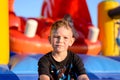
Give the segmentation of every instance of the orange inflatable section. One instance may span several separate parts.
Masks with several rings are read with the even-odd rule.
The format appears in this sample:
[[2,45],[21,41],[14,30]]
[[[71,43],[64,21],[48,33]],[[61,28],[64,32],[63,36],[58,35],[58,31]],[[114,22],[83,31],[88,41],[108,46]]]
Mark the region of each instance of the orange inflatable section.
[[[46,13],[50,16],[45,18],[26,18],[15,15],[15,12],[11,13],[9,13],[10,15],[10,22],[9,20],[10,24],[9,26],[10,32],[10,50],[15,53],[24,55],[29,54],[44,54],[52,50],[52,48],[49,42],[48,43],[48,38],[50,31],[51,27],[50,26],[55,20],[61,18],[65,13],[69,12],[69,14],[71,14],[74,20],[77,31],[80,36],[75,42],[69,49],[74,52],[76,53],[83,54],[94,55],[98,55],[101,49],[101,42],[97,40],[96,42],[92,42],[88,39],[89,27],[94,27],[91,22],[90,16],[89,14],[85,0],[78,0],[72,1],[70,2],[74,2],[73,3],[69,3],[69,1],[67,0],[65,1],[63,0],[55,0],[56,6],[52,8],[54,8],[58,11],[52,10],[55,15],[51,17],[50,14]],[[37,21],[38,25],[37,26],[37,30],[34,37],[31,38],[26,36],[24,33],[25,32],[26,24],[29,19],[31,19]],[[71,11],[64,12],[62,9],[62,12],[59,11],[61,9],[59,4],[58,6],[57,3],[60,1],[62,5],[62,2],[64,1],[64,4],[66,4],[66,1],[68,1],[68,4],[69,6],[78,1],[79,5],[81,4],[82,6],[81,5],[82,10],[81,10],[81,9],[78,8],[72,12],[71,12],[74,7],[69,10]],[[43,2],[43,9],[45,9],[44,7],[48,5],[46,5]],[[72,15],[76,13],[76,16],[74,16]],[[82,12],[80,16],[79,15],[80,12]],[[77,5],[76,7],[80,7],[80,6]],[[83,10],[84,8],[84,14],[82,11]],[[65,7],[65,9],[69,8],[67,7]],[[11,21],[11,20],[15,20],[15,22],[13,21]],[[44,12],[44,10],[41,11]],[[60,13],[62,15],[60,16]],[[58,7],[56,7],[57,5]],[[52,13],[51,15],[53,15]],[[61,17],[57,17],[59,16]]]
[[[10,45],[11,43],[10,48],[10,50],[16,53],[21,54],[44,54],[52,50],[52,48],[48,41],[48,39],[42,38],[40,36],[36,35],[35,37],[31,38],[26,37],[24,34],[16,30],[12,29],[10,31]],[[86,39],[84,43],[80,43],[79,45],[79,43],[75,43],[72,47],[69,48],[70,50],[76,53],[83,54],[94,55],[98,55],[99,52],[101,48],[101,43],[98,41],[94,43],[92,43],[88,40]]]
[[[49,20],[45,19],[41,18],[43,19],[35,19],[33,20],[38,20],[39,24],[38,25],[39,27],[37,31],[35,36],[31,38],[27,37],[24,33],[24,30],[25,28],[23,28],[23,25],[21,29],[23,30],[19,31],[21,30],[17,30],[20,28],[16,27],[10,27],[10,45],[11,43],[10,47],[10,50],[13,52],[20,54],[35,54],[33,53],[38,54],[43,54],[52,50],[51,44],[50,46],[48,39],[48,36],[50,32],[50,24],[53,24],[51,23],[54,21],[50,20],[49,18]],[[25,27],[25,24],[24,26]]]

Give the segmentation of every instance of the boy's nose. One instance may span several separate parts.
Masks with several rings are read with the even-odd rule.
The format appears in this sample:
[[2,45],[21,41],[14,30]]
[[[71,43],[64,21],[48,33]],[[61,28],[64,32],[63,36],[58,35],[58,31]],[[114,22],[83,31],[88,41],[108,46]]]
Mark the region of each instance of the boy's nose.
[[58,40],[58,42],[63,42],[64,39],[61,37],[59,37]]

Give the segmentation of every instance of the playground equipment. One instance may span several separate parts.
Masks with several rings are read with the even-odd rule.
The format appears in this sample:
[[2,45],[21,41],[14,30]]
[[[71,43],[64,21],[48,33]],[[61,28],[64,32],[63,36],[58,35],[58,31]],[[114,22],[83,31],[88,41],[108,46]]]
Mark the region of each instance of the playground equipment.
[[[118,29],[119,25],[115,23],[119,22],[119,19],[114,17],[113,19],[113,17],[114,15],[110,17],[108,13],[109,13],[109,11],[118,7],[119,7],[119,3],[117,1],[113,0],[106,0],[102,1],[100,4],[99,2],[98,9],[98,26],[100,30],[99,40],[102,42],[102,54],[105,56],[119,56],[119,50],[118,46],[116,42],[116,40],[118,33]],[[118,15],[118,14],[119,13],[115,14]]]
[[[1,0],[2,5],[6,6],[6,7],[1,7],[0,9],[5,13],[3,14],[1,13],[2,18],[0,18],[1,22],[2,22],[1,25],[7,27],[1,27],[0,35],[1,39],[0,42],[2,46],[0,48],[3,51],[0,51],[0,80],[34,80],[38,78],[37,65],[37,63],[40,57],[51,49],[50,45],[47,39],[49,33],[50,27],[50,26],[57,18],[61,18],[65,14],[61,14],[61,12],[56,13],[58,12],[54,10],[55,9],[52,10],[55,16],[51,16],[48,12],[48,18],[46,14],[47,18],[26,18],[19,16],[15,14],[13,6],[14,0],[9,0],[11,5],[11,7],[9,4],[9,29],[8,26],[8,22],[7,24],[8,18],[7,13],[7,5],[4,3],[8,2],[5,0]],[[80,54],[78,54],[82,59],[83,61],[88,75],[91,80],[105,80],[109,80],[107,79],[114,80],[119,80],[120,78],[120,58],[117,53],[103,54],[106,55],[112,55],[109,57],[98,55],[101,49],[101,43],[100,42],[97,38],[98,35],[95,34],[91,36],[91,33],[99,33],[99,30],[95,28],[94,27],[91,23],[90,17],[88,13],[86,4],[85,0],[73,0],[76,2],[72,2],[69,0],[54,0],[59,2],[56,3],[62,3],[61,1],[64,1],[70,2],[70,4],[67,3],[69,6],[73,5],[77,3],[77,1],[81,1],[84,3],[80,3],[76,8],[73,12],[70,13],[75,21],[75,26],[80,36],[71,49],[72,50]],[[98,15],[103,17],[106,22],[106,23],[101,22],[102,26],[100,26],[100,39],[102,42],[102,39],[106,41],[106,40],[110,40],[110,48],[107,44],[106,50],[105,52],[108,52],[107,46],[109,49],[111,51],[112,48],[113,50],[113,43],[111,47],[111,44],[112,43],[116,41],[112,40],[117,37],[118,32],[116,28],[118,28],[118,24],[113,28],[114,27],[105,23],[113,24],[116,23],[116,19],[112,20],[114,16],[115,15],[108,17],[107,12],[101,11],[102,13]],[[38,23],[36,34],[35,36],[35,32],[32,36],[27,36],[30,34],[23,33],[26,31],[26,27],[30,27],[26,25],[27,21],[32,20]],[[77,7],[80,7],[80,6],[84,7],[84,11],[86,14],[83,13],[82,10],[75,10],[78,9]],[[111,8],[110,4],[105,8],[104,6],[103,10],[109,11],[111,9],[107,9],[109,7]],[[68,9],[67,8],[62,8],[58,7],[58,9],[56,9],[57,7],[54,8],[57,10]],[[113,37],[113,32],[108,32],[113,30],[115,29],[115,37]],[[76,13],[75,15],[76,11],[80,11],[80,15],[79,17]],[[9,49],[9,35],[7,34],[10,34],[10,52]],[[100,7],[100,11],[105,4],[103,5],[104,1]],[[64,10],[66,11],[65,13],[69,12],[70,8],[69,10]],[[45,3],[43,8],[43,12],[45,8]],[[9,54],[12,55],[9,60]],[[102,51],[104,52],[104,48],[102,48],[103,50]],[[66,2],[62,2],[65,4],[66,4]],[[35,55],[30,55],[32,54],[37,54]],[[102,34],[101,30],[102,31],[104,32]],[[93,55],[97,55],[98,56],[93,56]],[[112,57],[112,56],[116,56],[117,57]],[[2,10],[4,9],[6,8],[6,10]],[[60,15],[60,17],[56,16]],[[103,40],[103,44],[104,46],[104,42]],[[118,50],[118,46],[116,49]],[[114,2],[117,4],[119,3]],[[45,14],[41,14],[44,15],[46,15]],[[104,18],[107,17],[107,19]],[[107,37],[107,38],[104,37],[108,36]],[[114,45],[117,46],[117,44]],[[60,5],[55,5],[58,6]],[[72,15],[74,14],[75,16]],[[85,20],[84,18],[85,15]],[[40,34],[43,33],[45,34]],[[40,47],[42,46],[43,48]],[[14,52],[16,53],[11,53]],[[42,53],[37,53],[40,52]]]
[[[14,19],[16,22],[9,23],[14,25],[9,25],[10,29],[10,50],[18,54],[28,54],[32,53],[37,54],[44,54],[52,50],[52,48],[48,41],[48,37],[50,29],[50,25],[56,20],[62,18],[63,18],[64,15],[69,13],[72,17],[74,21],[76,30],[78,31],[79,37],[75,42],[69,49],[74,52],[76,53],[83,54],[94,55],[98,55],[101,49],[101,43],[98,39],[97,41],[97,37],[99,33],[99,30],[96,37],[96,38],[94,42],[90,40],[90,36],[92,39],[93,33],[91,37],[90,35],[88,40],[88,35],[89,31],[95,32],[96,29],[93,30],[93,29],[95,27],[92,24],[89,13],[85,0],[82,0],[82,4],[80,0],[68,1],[70,2],[59,0],[55,0],[54,2],[54,7],[51,8],[51,11],[47,8],[48,6],[46,0],[43,4],[42,10],[42,14],[41,15],[45,17],[43,18],[28,18],[24,20],[20,17],[15,15],[10,17],[12,18],[9,20],[12,20],[13,19],[12,17],[16,17]],[[26,24],[26,22],[30,19],[32,19],[37,21],[38,23],[36,34],[31,38],[25,36],[25,34],[22,34],[25,32]],[[67,5],[66,6],[63,11],[62,8],[63,9],[61,6],[63,4]],[[76,3],[80,3],[80,4],[73,7],[71,7],[71,5],[75,5]],[[91,30],[88,29],[91,27],[93,27]],[[53,5],[51,2],[50,6],[52,6]],[[62,10],[62,12],[60,12],[61,10]],[[84,12],[81,11],[85,10],[84,11]],[[14,14],[16,13],[14,12],[13,12]],[[30,26],[29,24],[28,28]],[[12,14],[11,12],[10,15]],[[84,5],[84,9],[83,7]],[[51,12],[51,14],[49,13]],[[24,48],[23,46],[24,44]],[[22,23],[23,22],[25,23]],[[17,24],[19,25],[16,25]]]

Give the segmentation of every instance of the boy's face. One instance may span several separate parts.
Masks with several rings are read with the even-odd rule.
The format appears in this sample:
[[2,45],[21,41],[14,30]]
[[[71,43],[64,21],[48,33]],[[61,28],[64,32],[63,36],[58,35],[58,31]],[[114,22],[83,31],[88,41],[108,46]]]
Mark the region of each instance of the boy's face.
[[73,34],[71,30],[72,29],[66,29],[65,27],[62,27],[58,28],[55,32],[54,30],[50,37],[50,40],[49,38],[51,45],[52,43],[53,50],[56,52],[64,52],[68,50],[68,47],[72,45],[74,41]]

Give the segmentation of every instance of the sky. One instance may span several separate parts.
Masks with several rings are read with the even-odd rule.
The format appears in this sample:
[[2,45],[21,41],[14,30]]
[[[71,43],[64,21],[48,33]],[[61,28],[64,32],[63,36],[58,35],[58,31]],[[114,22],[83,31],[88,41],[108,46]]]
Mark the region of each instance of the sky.
[[[40,17],[41,5],[42,7],[43,0],[15,0],[14,6],[14,10],[16,14],[16,15],[26,17]],[[97,9],[98,11],[97,7],[100,2],[104,0],[86,0],[88,7],[91,18],[93,25],[97,27]],[[118,1],[120,4],[120,0],[115,0]]]

